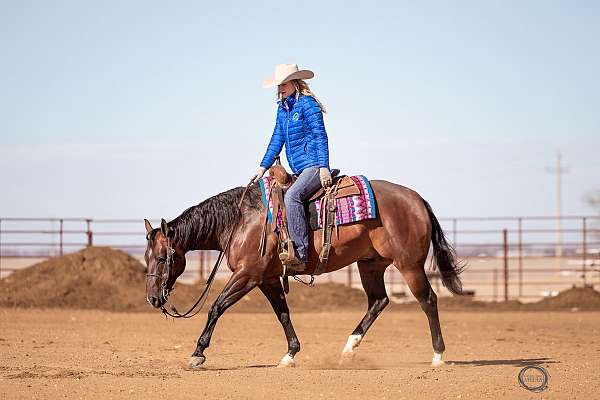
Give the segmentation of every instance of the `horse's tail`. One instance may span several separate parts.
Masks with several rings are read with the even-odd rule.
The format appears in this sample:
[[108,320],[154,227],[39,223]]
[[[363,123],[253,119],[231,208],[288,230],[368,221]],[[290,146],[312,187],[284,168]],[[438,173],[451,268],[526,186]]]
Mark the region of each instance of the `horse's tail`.
[[462,295],[462,284],[459,275],[465,267],[457,261],[455,250],[448,242],[444,233],[436,217],[427,201],[423,200],[424,205],[427,210],[431,222],[432,230],[431,239],[433,246],[433,257],[440,273],[443,284],[451,293]]

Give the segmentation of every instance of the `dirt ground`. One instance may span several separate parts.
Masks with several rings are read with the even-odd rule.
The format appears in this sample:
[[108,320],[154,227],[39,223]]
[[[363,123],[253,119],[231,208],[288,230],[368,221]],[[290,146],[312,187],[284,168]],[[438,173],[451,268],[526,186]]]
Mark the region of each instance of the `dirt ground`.
[[[470,312],[442,311],[441,317],[447,350],[445,354],[447,365],[440,368],[430,368],[431,344],[425,316],[421,312],[410,310],[384,312],[363,341],[353,363],[338,366],[339,355],[348,335],[362,316],[361,308],[339,312],[297,313],[292,316],[303,350],[296,356],[297,368],[275,368],[276,364],[287,350],[284,335],[273,313],[226,313],[217,325],[204,370],[188,371],[186,365],[205,320],[205,316],[183,321],[168,320],[156,313],[122,313],[96,310],[26,309],[2,308],[0,314],[0,399],[113,398],[314,398],[464,399],[471,398],[595,398],[600,388],[597,371],[600,367],[600,312],[489,312],[482,310]],[[549,389],[539,394],[529,392],[519,386],[516,375],[524,365],[542,365],[550,372]]]
[[[600,387],[597,377],[600,366],[600,293],[590,288],[571,288],[555,297],[524,305],[518,302],[491,303],[477,302],[468,297],[440,298],[440,313],[446,344],[445,367],[431,368],[432,347],[426,318],[417,304],[390,304],[363,341],[353,362],[339,365],[340,353],[349,335],[363,315],[366,304],[365,292],[336,284],[323,284],[313,288],[293,284],[288,301],[303,350],[296,356],[297,368],[275,368],[287,348],[284,333],[264,297],[256,290],[246,296],[220,319],[203,370],[187,370],[187,360],[204,325],[207,311],[192,320],[167,320],[145,303],[145,269],[137,260],[122,252],[110,248],[92,247],[65,256],[49,259],[0,279],[0,399],[113,398],[323,398],[378,399],[555,398],[596,397]],[[541,365],[550,372],[549,389],[539,394],[529,392],[518,385],[517,375],[525,365]],[[182,311],[192,303],[204,285],[177,285],[172,299]],[[207,304],[211,303],[225,282],[217,281]]]

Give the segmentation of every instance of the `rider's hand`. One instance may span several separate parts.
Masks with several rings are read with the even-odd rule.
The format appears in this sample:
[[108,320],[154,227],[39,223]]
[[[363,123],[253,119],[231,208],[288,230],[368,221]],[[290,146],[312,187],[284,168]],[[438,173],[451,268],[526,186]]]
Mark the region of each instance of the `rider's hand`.
[[320,180],[323,187],[325,188],[329,187],[332,183],[332,179],[331,174],[328,168],[322,166],[319,170],[320,176]]
[[261,167],[259,167],[258,171],[257,169],[256,175],[255,173],[251,179],[251,180],[253,183],[257,183],[264,174],[266,170],[265,168]]

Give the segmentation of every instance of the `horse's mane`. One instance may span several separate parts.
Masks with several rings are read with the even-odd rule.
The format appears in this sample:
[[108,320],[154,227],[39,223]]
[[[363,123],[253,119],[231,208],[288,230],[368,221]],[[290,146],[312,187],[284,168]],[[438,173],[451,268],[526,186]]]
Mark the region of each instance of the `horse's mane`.
[[[245,188],[237,187],[211,197],[197,205],[187,209],[180,215],[167,224],[175,230],[175,240],[185,249],[192,250],[205,247],[217,249],[224,234],[228,232],[238,224],[241,218],[241,214],[238,204]],[[262,202],[260,190],[257,184],[253,184],[248,189],[241,207],[242,212],[262,209]]]

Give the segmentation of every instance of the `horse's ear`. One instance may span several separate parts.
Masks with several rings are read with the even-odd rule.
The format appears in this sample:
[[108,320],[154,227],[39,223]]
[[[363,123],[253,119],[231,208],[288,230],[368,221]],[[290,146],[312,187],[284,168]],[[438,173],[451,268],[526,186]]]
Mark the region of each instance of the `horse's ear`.
[[161,231],[165,237],[169,238],[173,238],[175,233],[173,229],[168,227],[168,225],[165,219],[161,219]]
[[150,222],[146,219],[144,219],[145,225],[146,230],[147,234],[151,232],[153,229]]

